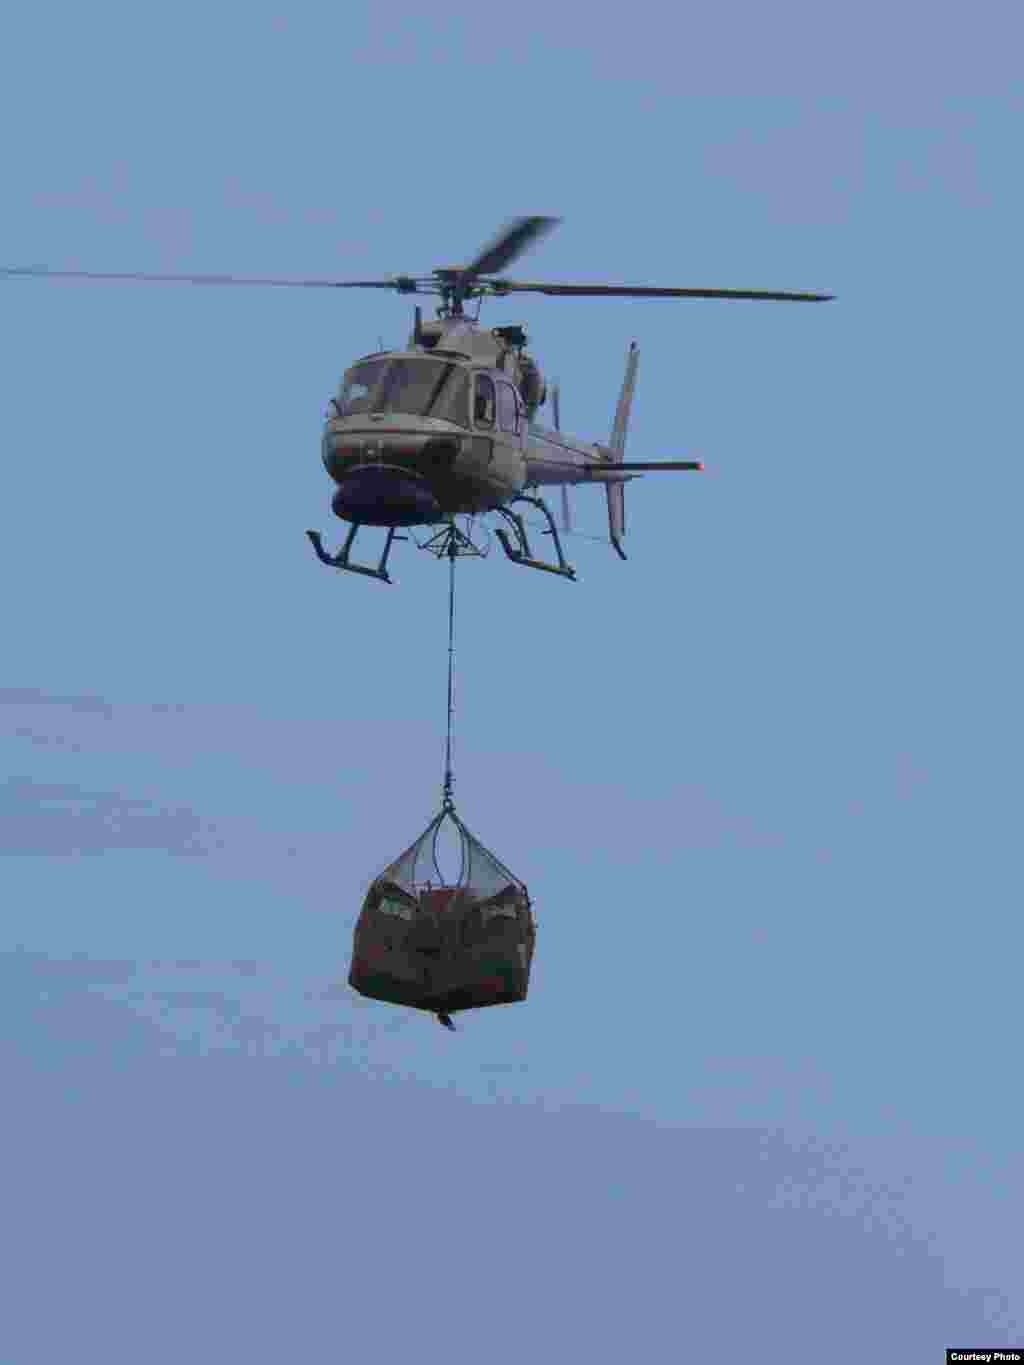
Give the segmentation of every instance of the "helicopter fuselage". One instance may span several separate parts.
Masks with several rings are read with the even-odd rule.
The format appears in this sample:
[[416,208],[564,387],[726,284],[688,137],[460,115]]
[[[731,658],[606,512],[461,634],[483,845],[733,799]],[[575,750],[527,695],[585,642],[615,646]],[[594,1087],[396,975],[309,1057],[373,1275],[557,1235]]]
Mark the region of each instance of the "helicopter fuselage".
[[[388,528],[436,524],[455,514],[479,514],[501,507],[532,486],[581,482],[608,458],[598,445],[581,442],[533,423],[512,371],[501,364],[473,364],[471,356],[417,347],[414,351],[381,353],[362,358],[347,372],[322,436],[322,460],[336,487],[331,506],[337,517],[356,524]],[[402,406],[423,408],[416,412],[401,411]]]
[[332,500],[333,511],[344,520],[381,527],[435,524],[456,513],[482,513],[504,503],[521,491],[526,480],[526,463],[521,437],[471,432],[443,419],[415,417],[392,412],[329,419],[323,440],[323,463],[337,487]]

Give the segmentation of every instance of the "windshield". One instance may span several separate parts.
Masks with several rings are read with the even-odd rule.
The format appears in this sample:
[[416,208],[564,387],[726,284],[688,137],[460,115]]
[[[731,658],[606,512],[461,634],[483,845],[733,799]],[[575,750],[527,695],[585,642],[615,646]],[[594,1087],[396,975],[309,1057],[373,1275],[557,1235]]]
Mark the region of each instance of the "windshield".
[[453,363],[425,358],[395,359],[383,358],[364,362],[348,371],[344,376],[337,400],[338,415],[343,417],[365,412],[390,412],[442,418],[468,427],[468,375],[465,369]]
[[340,416],[369,411],[371,397],[388,363],[386,360],[374,360],[354,367],[344,375],[336,404]]

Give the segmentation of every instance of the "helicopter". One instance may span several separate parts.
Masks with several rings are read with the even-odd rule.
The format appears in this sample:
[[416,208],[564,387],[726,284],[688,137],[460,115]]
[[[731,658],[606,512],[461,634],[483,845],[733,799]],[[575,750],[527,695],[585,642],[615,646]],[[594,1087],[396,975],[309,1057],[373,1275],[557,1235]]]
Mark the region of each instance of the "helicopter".
[[[624,453],[639,358],[636,343],[631,344],[608,444],[585,441],[561,432],[558,385],[551,385],[552,427],[537,422],[537,413],[550,399],[542,371],[526,349],[529,340],[522,324],[483,328],[478,320],[483,299],[528,293],[560,297],[660,297],[807,302],[829,301],[833,295],[777,291],[524,282],[508,279],[501,273],[562,220],[530,215],[514,219],[466,265],[435,269],[430,275],[342,281],[51,270],[46,267],[0,268],[0,275],[313,288],[371,288],[439,298],[435,320],[425,322],[417,305],[407,349],[364,354],[347,369],[326,413],[320,458],[335,486],[331,511],[350,526],[341,548],[331,555],[317,530],[306,533],[319,560],[330,567],[391,583],[387,561],[399,531],[417,527],[441,528],[419,548],[446,555],[486,553],[454,522],[457,515],[497,514],[507,524],[495,532],[510,561],[575,581],[576,570],[567,562],[554,518],[539,491],[547,486],[562,489],[562,531],[571,531],[567,488],[583,483],[600,483],[606,491],[610,545],[624,561],[624,483],[649,472],[700,472],[700,461],[625,462]],[[543,514],[555,551],[554,562],[533,555],[518,504],[528,504]],[[362,526],[387,529],[383,551],[376,565],[356,563],[351,556],[356,535]]]

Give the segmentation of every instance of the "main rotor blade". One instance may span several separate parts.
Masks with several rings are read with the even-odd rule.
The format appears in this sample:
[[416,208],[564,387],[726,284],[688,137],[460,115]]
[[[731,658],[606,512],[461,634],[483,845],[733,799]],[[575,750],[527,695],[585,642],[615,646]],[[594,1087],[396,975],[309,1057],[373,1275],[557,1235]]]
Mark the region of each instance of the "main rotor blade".
[[219,275],[159,274],[135,272],[103,272],[68,270],[55,270],[41,266],[14,268],[0,267],[0,277],[38,277],[155,282],[184,282],[201,285],[227,285],[320,288],[343,288],[360,287],[398,289],[404,292],[414,292],[408,286],[415,282],[403,278],[381,281],[339,281],[319,279],[304,280],[273,278],[254,278]]
[[589,285],[495,280],[487,284],[488,290],[499,296],[513,292],[532,292],[554,296],[571,296],[664,297],[785,301],[829,301],[836,296],[829,294],[751,290],[647,287],[643,286]]
[[499,273],[521,255],[536,241],[557,226],[561,219],[552,217],[532,216],[518,218],[509,223],[478,255],[475,260],[461,272],[461,279],[467,282],[479,275],[486,275]]

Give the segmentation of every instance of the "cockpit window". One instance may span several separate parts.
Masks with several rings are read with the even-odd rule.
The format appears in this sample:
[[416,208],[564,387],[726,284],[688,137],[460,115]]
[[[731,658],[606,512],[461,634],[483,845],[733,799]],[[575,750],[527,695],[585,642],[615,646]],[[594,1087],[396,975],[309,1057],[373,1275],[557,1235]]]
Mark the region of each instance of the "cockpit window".
[[433,416],[468,426],[468,376],[463,368],[453,363],[432,359],[384,359],[363,362],[345,374],[337,401],[338,415],[343,417],[364,412],[391,412],[417,416]]
[[454,371],[431,410],[431,416],[442,418],[466,428],[470,428],[469,409],[470,375],[467,370],[459,366],[452,366]]
[[387,360],[376,360],[363,363],[346,372],[341,384],[336,404],[339,417],[369,411],[371,398],[388,364]]

